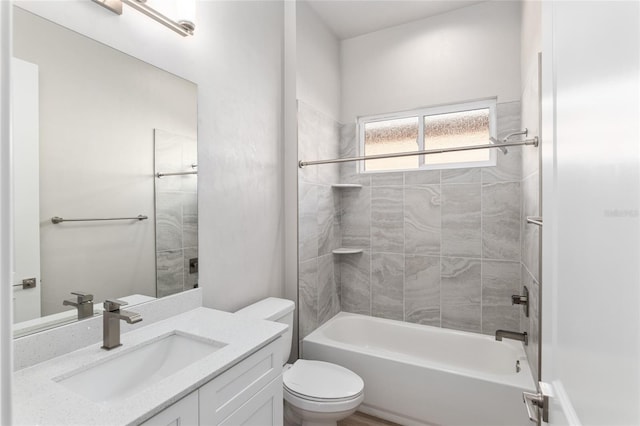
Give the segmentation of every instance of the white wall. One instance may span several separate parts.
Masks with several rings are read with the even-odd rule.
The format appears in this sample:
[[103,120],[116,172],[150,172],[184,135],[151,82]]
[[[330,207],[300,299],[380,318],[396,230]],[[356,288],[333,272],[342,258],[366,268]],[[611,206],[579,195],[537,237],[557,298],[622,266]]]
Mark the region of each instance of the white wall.
[[[587,425],[640,425],[640,310],[640,152],[638,119],[640,112],[640,4],[636,2],[543,2],[543,196],[543,340],[542,379],[564,387],[581,423]],[[571,420],[571,410],[565,410],[571,424],[579,424]],[[553,424],[560,424],[557,416],[552,418]]]
[[342,41],[342,123],[353,122],[357,116],[399,111],[420,107],[498,96],[498,102],[508,102],[520,99],[520,3],[513,1],[490,1],[417,21]]
[[126,6],[122,16],[114,15],[92,2],[76,0],[60,2],[19,2],[22,7],[198,84],[199,198],[199,283],[203,289],[205,306],[232,310],[269,295],[280,296],[283,291],[283,229],[282,70],[283,4],[279,2],[202,1],[198,3],[197,29],[194,37],[184,38]]
[[[62,306],[62,300],[73,297],[70,292],[76,290],[91,292],[97,301],[137,294],[156,296],[154,187],[154,129],[158,128],[195,139],[197,124],[197,88],[194,84],[17,8],[14,13],[14,56],[39,65],[40,97],[40,232],[43,316],[70,309]],[[140,214],[148,216],[147,221],[74,224],[52,224],[49,219],[55,215],[66,218],[99,217],[132,217]]]
[[324,23],[306,1],[300,1],[296,3],[297,21],[296,27],[297,31],[297,98],[303,101],[334,119],[339,120],[341,107],[340,90],[341,86],[340,53],[340,43],[338,39]]

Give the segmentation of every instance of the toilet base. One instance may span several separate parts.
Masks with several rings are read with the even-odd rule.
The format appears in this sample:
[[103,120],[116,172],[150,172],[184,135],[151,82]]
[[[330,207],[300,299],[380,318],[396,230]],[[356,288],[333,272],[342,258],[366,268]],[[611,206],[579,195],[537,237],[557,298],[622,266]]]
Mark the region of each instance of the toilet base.
[[284,404],[284,426],[337,426],[337,421],[341,420],[356,412],[357,408],[336,412],[323,413],[310,411],[296,407],[285,401]]

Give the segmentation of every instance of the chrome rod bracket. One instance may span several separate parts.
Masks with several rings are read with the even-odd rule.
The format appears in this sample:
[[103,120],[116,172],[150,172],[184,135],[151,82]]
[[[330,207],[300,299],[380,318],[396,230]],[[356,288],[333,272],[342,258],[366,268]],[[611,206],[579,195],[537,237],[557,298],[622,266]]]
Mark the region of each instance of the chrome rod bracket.
[[543,225],[543,221],[542,217],[536,216],[527,216],[526,219],[527,223],[534,224],[542,227]]

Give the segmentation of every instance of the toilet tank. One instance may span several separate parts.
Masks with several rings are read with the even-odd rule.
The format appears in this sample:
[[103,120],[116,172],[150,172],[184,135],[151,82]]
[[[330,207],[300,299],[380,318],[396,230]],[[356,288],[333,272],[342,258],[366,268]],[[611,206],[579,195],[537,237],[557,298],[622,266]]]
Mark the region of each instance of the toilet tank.
[[287,324],[289,327],[283,336],[283,366],[287,362],[291,350],[294,312],[295,304],[292,300],[270,297],[250,305],[235,312],[235,315],[241,315],[250,318],[267,320]]

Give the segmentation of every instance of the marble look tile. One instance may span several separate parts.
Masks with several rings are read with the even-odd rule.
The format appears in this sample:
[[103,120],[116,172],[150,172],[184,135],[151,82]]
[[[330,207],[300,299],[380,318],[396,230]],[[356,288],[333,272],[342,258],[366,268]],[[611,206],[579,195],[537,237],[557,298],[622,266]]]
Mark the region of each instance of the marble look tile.
[[373,316],[402,321],[404,319],[403,302],[404,260],[404,255],[400,254],[384,253],[373,253],[371,262],[372,298],[371,306]]
[[[307,161],[338,158],[340,146],[340,125],[332,118],[302,101],[298,101],[298,153],[301,160]],[[306,181],[314,183],[330,184],[339,181],[339,164],[327,164],[326,165],[312,166],[299,169],[299,177]]]
[[338,292],[338,285],[335,279],[334,264],[334,254],[329,254],[318,258],[318,326],[322,324],[339,312],[340,312],[340,304]]
[[527,331],[529,338],[529,343],[525,348],[530,367],[534,377],[538,377],[538,359],[539,335],[539,307],[540,287],[538,283],[529,272],[523,264],[521,270],[521,278],[522,286],[527,286],[529,291],[530,303],[530,314],[528,318],[521,311],[520,318],[520,331]]
[[441,250],[443,256],[481,257],[481,185],[477,184],[458,184],[442,185],[441,209],[442,219],[442,245]]
[[[319,159],[319,148],[314,137],[318,126],[314,121],[315,115],[313,109],[303,102],[298,101],[297,121],[298,125],[298,160],[310,161]],[[298,179],[303,181],[317,183],[318,181],[318,166],[310,166],[298,169]]]
[[519,262],[488,261],[484,260],[482,264],[482,332],[486,334],[495,334],[496,329],[504,329],[508,330],[519,331],[521,306],[511,304],[511,295],[520,294],[521,267]]
[[342,311],[367,315],[371,315],[371,287],[370,283],[371,271],[371,257],[370,252],[366,251],[359,254],[339,255],[340,275],[340,297]]
[[539,176],[537,172],[522,180],[522,216],[521,221],[522,243],[521,249],[522,251],[522,262],[533,275],[534,279],[539,282],[539,247],[540,227],[536,225],[527,223],[526,216],[539,216]]
[[459,330],[471,332],[481,332],[481,306],[477,303],[472,305],[442,305],[441,310],[441,327],[449,329]]
[[520,199],[520,182],[508,182],[504,183],[482,184],[482,258],[512,260],[520,261],[520,232],[521,228]]
[[481,181],[481,168],[464,168],[462,169],[447,169],[441,170],[441,183],[477,183]]
[[[520,181],[522,174],[522,148],[518,147],[509,147],[506,156],[496,149],[496,166],[492,167],[487,167],[482,169],[482,182],[493,182]],[[496,110],[497,118],[497,136],[500,141],[510,133],[521,129],[520,118],[520,101],[497,104]]]
[[404,231],[405,253],[429,255],[440,255],[441,228],[441,218],[440,185],[422,185],[420,186],[406,186],[404,197]]
[[298,205],[299,215],[299,259],[303,261],[318,257],[318,224],[317,220],[318,212],[318,185],[313,184],[302,181],[299,184],[299,201]]
[[174,249],[178,249],[183,247],[182,210],[182,193],[176,192],[168,192],[166,193],[158,193],[156,197],[156,251],[164,251]]
[[404,173],[405,186],[406,185],[440,184],[441,180],[441,170],[420,170],[418,171],[409,171]]
[[197,200],[197,193],[184,193],[182,194],[183,228],[183,247],[197,247],[198,243],[198,223]]
[[506,155],[496,149],[496,166],[482,168],[482,183],[501,182],[509,182],[520,181],[521,177],[522,161],[522,147],[516,147],[507,147],[508,151]]
[[341,215],[340,220],[341,228],[342,246],[347,247],[354,247],[369,248],[371,243],[371,187],[364,187],[358,190],[341,190]]
[[480,305],[481,301],[481,261],[476,259],[448,257],[441,257],[441,301],[442,305],[470,305],[475,304]]
[[404,236],[403,229],[404,225],[403,202],[403,189],[400,185],[396,187],[376,187],[372,188],[371,202],[371,247],[373,251],[399,253],[403,253],[404,247]]
[[317,320],[318,314],[318,262],[316,258],[299,263],[299,293],[298,300],[299,332],[300,338],[303,338],[317,328],[318,324]]
[[183,249],[164,251],[156,253],[157,275],[157,297],[160,298],[183,291],[184,268]]
[[[511,295],[520,294],[521,267],[519,262],[496,261],[482,260],[482,302],[483,306],[511,306]],[[515,306],[516,311],[522,308],[519,306]]]
[[436,326],[440,326],[440,258],[435,256],[427,256],[405,255],[405,274],[404,297],[405,321],[422,324]]
[[497,129],[498,139],[502,139],[510,133],[521,130],[521,118],[520,120],[521,105],[520,101],[512,101],[514,102],[499,103],[496,105]]
[[515,306],[486,306],[482,305],[482,333],[490,335],[495,335],[496,330],[502,330],[519,331],[519,313]]
[[188,290],[194,288],[198,283],[198,272],[190,273],[189,263],[191,258],[198,258],[198,251],[197,247],[193,248],[185,248],[183,254],[184,261],[183,266],[183,286],[184,290]]
[[[154,169],[155,173],[162,172],[177,172],[182,171],[182,137],[178,135],[159,129],[154,129]],[[164,192],[177,191],[181,190],[182,186],[180,177],[166,177],[164,178],[156,178],[155,183],[156,191]]]
[[380,173],[371,173],[371,186],[396,186],[404,184],[404,172],[382,172]]
[[331,253],[333,249],[338,248],[341,244],[338,210],[340,205],[339,198],[341,193],[337,193],[329,186],[323,186],[317,187],[318,195],[318,211],[317,215],[318,235],[318,250],[320,256]]
[[[345,158],[357,156],[357,127],[355,123],[342,125],[340,137],[340,158]],[[371,181],[371,174],[363,174],[359,173],[359,166],[358,162],[340,163],[340,183],[349,183],[360,184],[366,186],[370,185]]]
[[[321,113],[318,113],[318,128],[315,136],[319,149],[319,159],[335,159],[340,157],[340,125],[333,119]],[[314,166],[318,168],[318,182],[329,185],[340,181],[340,168],[338,163]]]
[[[539,136],[539,102],[538,73],[538,60],[532,60],[527,75],[522,94],[521,117],[522,127],[529,130],[529,137]],[[522,176],[525,177],[539,170],[539,158],[540,148],[529,146],[523,147],[522,160]]]

